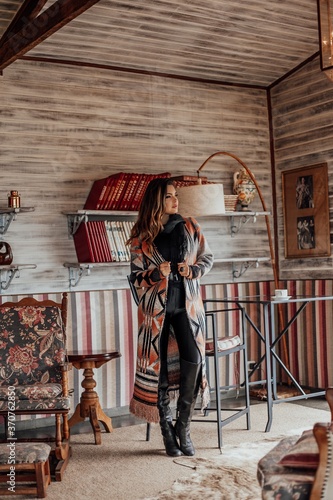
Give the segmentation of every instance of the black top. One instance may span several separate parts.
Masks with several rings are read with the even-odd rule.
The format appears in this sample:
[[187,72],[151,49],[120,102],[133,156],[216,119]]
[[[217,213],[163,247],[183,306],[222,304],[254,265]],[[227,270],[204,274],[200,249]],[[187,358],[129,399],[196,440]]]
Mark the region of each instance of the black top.
[[157,236],[154,241],[155,244],[158,250],[165,260],[171,263],[171,274],[169,279],[175,281],[182,281],[182,278],[178,272],[178,268],[177,264],[182,262],[184,260],[186,251],[186,242],[184,226],[185,222],[183,218],[178,214],[170,215],[169,219],[164,228]]

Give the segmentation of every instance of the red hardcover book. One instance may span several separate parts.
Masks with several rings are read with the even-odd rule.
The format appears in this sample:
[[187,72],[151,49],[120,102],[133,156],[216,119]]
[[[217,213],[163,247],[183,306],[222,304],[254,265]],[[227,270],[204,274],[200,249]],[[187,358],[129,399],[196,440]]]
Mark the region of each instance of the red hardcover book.
[[135,173],[131,173],[128,181],[127,186],[119,206],[119,210],[123,210],[125,211],[130,210],[131,202],[134,195],[137,183],[139,178],[139,174]]
[[104,262],[104,258],[102,246],[101,244],[96,221],[92,221],[88,222],[89,226],[88,227],[88,231],[90,231],[90,235],[92,240],[93,249],[95,253],[95,256],[96,262]]
[[120,205],[122,201],[122,198],[126,190],[127,184],[130,178],[131,174],[125,173],[120,182],[117,190],[115,193],[114,198],[114,202],[112,205],[111,210],[119,210]]
[[142,195],[142,191],[145,187],[146,179],[145,180],[146,175],[144,174],[140,174],[139,179],[138,178],[136,189],[131,202],[130,209],[132,211],[137,211],[139,206],[139,199],[140,201]]
[[95,210],[99,209],[105,196],[106,191],[107,187],[108,177],[94,181],[86,201],[83,209],[91,210]]
[[120,173],[114,174],[110,176],[109,175],[108,182],[106,192],[105,194],[104,201],[101,208],[104,210],[110,210],[110,206],[116,189],[117,188],[119,179],[124,175],[121,171]]
[[137,201],[138,205],[137,206],[137,210],[139,209],[141,202],[147,187],[150,181],[156,178],[170,178],[171,176],[172,175],[168,172],[163,172],[165,173],[157,174],[146,174],[145,177],[145,181],[141,191],[140,196]]
[[87,225],[89,223],[81,223],[77,230],[73,236],[74,243],[77,256],[79,263],[91,263],[95,262],[95,259],[93,250]]
[[138,210],[139,210],[143,197],[147,187],[151,180],[152,180],[155,178],[153,174],[146,174],[144,178],[144,183],[141,190],[140,196],[138,199]]
[[88,232],[90,236],[92,246],[95,258],[95,262],[103,262],[103,256],[100,250],[100,247],[98,233],[96,232],[95,221],[91,221],[87,223],[88,227]]
[[115,202],[115,198],[120,187],[122,185],[125,174],[125,173],[121,172],[115,176],[113,180],[112,186],[111,186],[106,205],[104,209],[107,210],[114,210]]
[[106,232],[105,222],[103,221],[97,221],[96,223],[98,227],[98,230],[100,237],[104,253],[105,262],[112,262],[112,257],[108,239]]

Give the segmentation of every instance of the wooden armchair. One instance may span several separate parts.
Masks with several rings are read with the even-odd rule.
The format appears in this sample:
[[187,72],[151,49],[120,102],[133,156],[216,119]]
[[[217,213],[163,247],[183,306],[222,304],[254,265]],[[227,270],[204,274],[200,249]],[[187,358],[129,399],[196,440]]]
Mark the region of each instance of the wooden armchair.
[[[70,406],[67,371],[69,366],[66,360],[66,343],[67,293],[64,293],[60,304],[50,300],[39,301],[28,296],[17,302],[6,302],[0,306],[0,415],[4,417],[5,429],[5,440],[16,438],[15,415],[55,415],[55,433],[48,439],[38,439],[43,441],[48,440],[54,442],[55,446],[52,452],[56,463],[54,471],[57,480],[61,480],[61,475],[66,467],[70,455],[69,440],[68,414]],[[18,441],[34,441],[30,438],[23,439]]]

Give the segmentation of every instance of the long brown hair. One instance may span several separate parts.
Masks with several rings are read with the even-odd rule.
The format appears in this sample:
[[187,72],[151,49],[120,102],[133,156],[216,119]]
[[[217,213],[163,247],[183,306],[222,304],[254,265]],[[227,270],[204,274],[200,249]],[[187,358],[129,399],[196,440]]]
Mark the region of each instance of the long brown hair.
[[165,209],[165,198],[168,185],[174,185],[173,181],[167,178],[156,178],[149,183],[147,187],[139,209],[138,218],[131,231],[130,237],[126,243],[128,246],[134,238],[140,237],[141,240],[147,242],[150,250],[151,250],[153,242],[156,237],[161,230],[162,226],[161,220]]

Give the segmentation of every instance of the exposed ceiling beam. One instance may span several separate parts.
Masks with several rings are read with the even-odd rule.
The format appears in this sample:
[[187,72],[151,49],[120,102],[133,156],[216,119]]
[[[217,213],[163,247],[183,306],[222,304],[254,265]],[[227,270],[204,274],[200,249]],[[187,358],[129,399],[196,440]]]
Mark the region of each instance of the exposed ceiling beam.
[[11,22],[4,33],[0,41],[0,48],[6,41],[6,40],[19,31],[23,28],[24,24],[32,20],[37,16],[44,6],[48,0],[24,0],[20,7],[13,18]]
[[[7,37],[0,49],[0,71],[5,68],[34,47],[94,5],[100,0],[57,0],[46,10],[39,14],[46,1],[42,0],[33,0],[33,2],[26,0],[21,7],[11,23],[12,31],[6,30]],[[21,10],[20,16],[18,16]]]

